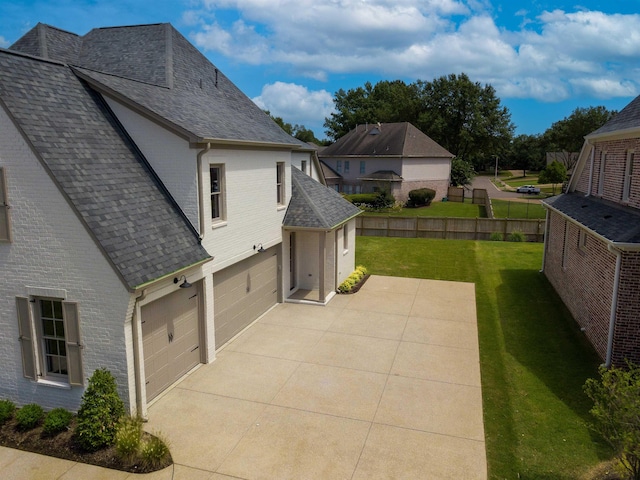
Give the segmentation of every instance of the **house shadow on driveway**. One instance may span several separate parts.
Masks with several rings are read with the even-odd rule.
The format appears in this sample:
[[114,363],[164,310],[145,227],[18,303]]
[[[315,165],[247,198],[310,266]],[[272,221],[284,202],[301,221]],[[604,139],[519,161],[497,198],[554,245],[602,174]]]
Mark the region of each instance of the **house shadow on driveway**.
[[215,472],[217,478],[264,479],[375,479],[392,478],[487,479],[474,285],[468,283],[372,276],[356,295],[337,295],[326,307],[285,303],[277,305],[218,353],[217,361],[199,368],[150,406],[147,430],[161,431],[169,438],[176,468],[182,477]]

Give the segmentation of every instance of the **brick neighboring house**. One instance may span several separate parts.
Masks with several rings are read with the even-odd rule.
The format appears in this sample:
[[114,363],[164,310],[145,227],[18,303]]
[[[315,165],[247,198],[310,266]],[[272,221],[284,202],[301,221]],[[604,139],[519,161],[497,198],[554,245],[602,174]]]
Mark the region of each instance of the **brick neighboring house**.
[[543,271],[607,366],[624,364],[626,359],[640,364],[640,97],[636,97],[630,104],[603,126],[586,137],[566,193],[543,201],[547,211],[547,226],[543,266]]
[[360,125],[318,153],[322,163],[327,179],[327,185],[343,193],[366,193],[388,188],[391,194],[399,201],[406,201],[410,190],[421,188],[430,188],[436,191],[435,201],[445,197],[450,183],[451,160],[455,156],[408,122]]

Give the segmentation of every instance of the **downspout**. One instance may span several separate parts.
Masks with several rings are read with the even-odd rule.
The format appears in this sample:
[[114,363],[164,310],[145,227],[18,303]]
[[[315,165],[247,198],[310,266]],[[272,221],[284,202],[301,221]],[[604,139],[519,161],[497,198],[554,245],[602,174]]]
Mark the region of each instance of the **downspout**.
[[613,342],[615,327],[616,315],[616,311],[618,300],[618,295],[620,279],[622,252],[609,244],[608,246],[608,250],[616,255],[616,263],[612,299],[610,314],[610,319],[608,337],[606,358],[605,361],[605,367],[609,368],[612,364]]
[[546,254],[548,246],[549,231],[550,225],[550,211],[547,207],[546,211],[545,224],[545,229],[543,246],[543,250],[542,265],[539,273],[543,273],[545,268]]
[[140,371],[142,363],[138,331],[138,321],[139,319],[137,313],[139,302],[145,299],[147,293],[145,288],[139,296],[135,298],[131,324],[132,326],[132,339],[134,347],[134,376],[136,400],[136,414],[139,416],[143,416],[142,407],[142,376]]
[[198,152],[197,157],[197,189],[198,195],[199,217],[199,237],[201,241],[204,237],[204,227],[205,223],[204,216],[204,206],[202,178],[202,158],[211,148],[211,144],[209,141],[204,149]]
[[593,178],[594,163],[595,151],[595,146],[591,144],[590,165],[588,189],[588,190],[585,196],[587,197],[591,195],[592,186]]

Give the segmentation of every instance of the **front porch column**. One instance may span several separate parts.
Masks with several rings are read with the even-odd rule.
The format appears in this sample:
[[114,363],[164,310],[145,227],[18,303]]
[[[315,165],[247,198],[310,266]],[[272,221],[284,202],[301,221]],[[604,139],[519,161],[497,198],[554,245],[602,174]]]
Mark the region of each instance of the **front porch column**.
[[325,286],[325,276],[326,240],[326,236],[325,232],[318,232],[319,238],[319,278],[319,302],[323,303],[326,297]]

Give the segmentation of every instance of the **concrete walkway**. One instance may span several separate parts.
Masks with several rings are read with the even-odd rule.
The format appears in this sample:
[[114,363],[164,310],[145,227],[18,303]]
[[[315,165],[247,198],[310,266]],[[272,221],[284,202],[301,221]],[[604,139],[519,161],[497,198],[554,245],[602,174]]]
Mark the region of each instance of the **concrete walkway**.
[[147,430],[162,432],[169,440],[175,466],[150,475],[133,475],[37,456],[53,465],[21,477],[24,466],[38,467],[23,453],[0,448],[0,470],[5,478],[71,478],[236,479],[386,479],[390,478],[487,479],[487,472],[482,409],[474,284],[372,276],[357,294],[336,296],[326,307],[295,304],[279,304],[223,349],[214,363],[201,366],[150,406]]

